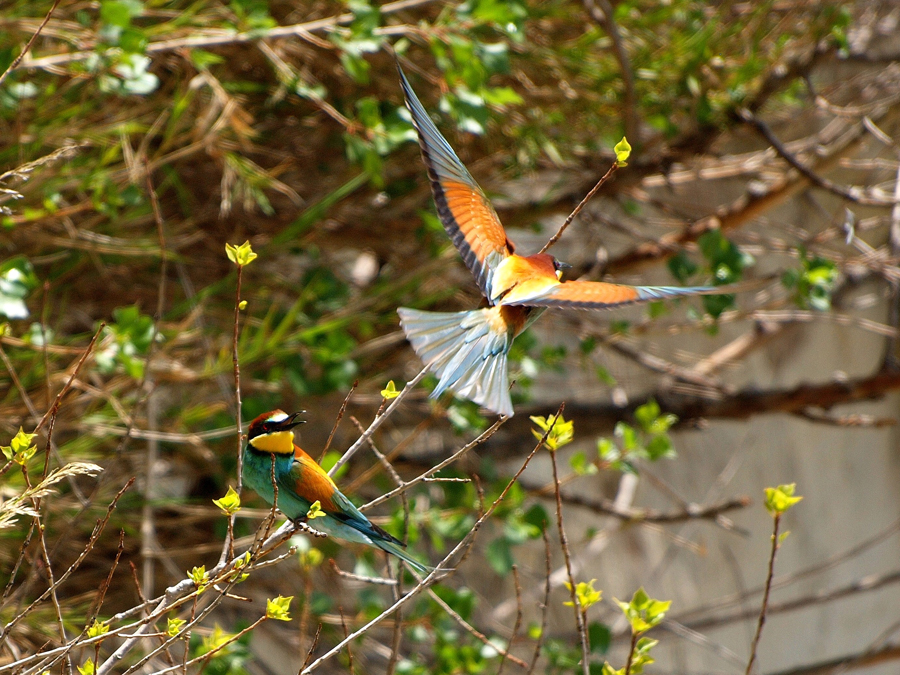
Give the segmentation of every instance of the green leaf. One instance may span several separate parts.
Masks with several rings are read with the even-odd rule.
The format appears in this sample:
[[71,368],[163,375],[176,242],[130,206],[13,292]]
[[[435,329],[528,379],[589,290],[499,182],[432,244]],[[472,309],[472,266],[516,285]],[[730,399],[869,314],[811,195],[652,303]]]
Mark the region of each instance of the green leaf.
[[216,652],[220,650],[230,642],[234,636],[225,632],[217,623],[210,634],[202,638],[200,650],[200,654],[208,654]]
[[241,502],[240,497],[236,491],[230,486],[229,486],[225,496],[212,502],[221,509],[226,516],[230,516],[237,512],[241,507]]
[[325,517],[327,514],[321,509],[321,505],[319,500],[315,500],[317,501],[313,502],[306,514],[307,520],[313,520],[320,517]]
[[109,630],[109,624],[106,622],[98,622],[95,618],[87,629],[86,633],[88,638],[99,637],[97,636],[105,635]]
[[504,576],[508,574],[515,563],[512,553],[510,544],[506,538],[500,537],[492,541],[485,550],[485,557],[493,570],[499,575]]
[[188,576],[201,593],[209,583],[209,575],[204,566],[195,566],[188,572]]
[[166,634],[170,637],[174,637],[180,633],[183,627],[187,622],[186,620],[175,617],[169,617],[167,620]]
[[540,504],[536,503],[529,508],[523,515],[523,520],[536,528],[540,531],[546,529],[550,521],[546,509]]
[[11,439],[10,446],[0,446],[0,449],[8,460],[12,460],[23,466],[33,457],[37,449],[32,443],[37,434],[25,433],[21,426],[15,437]]
[[660,623],[671,605],[671,601],[661,601],[650,598],[646,593],[643,588],[639,588],[634,594],[630,602],[615,601],[619,606],[630,623],[633,634],[638,635],[654,627]]
[[682,250],[668,260],[667,265],[670,272],[679,282],[686,283],[690,277],[697,273],[699,266],[687,257],[684,251]]
[[608,625],[597,622],[592,622],[588,624],[588,633],[590,650],[595,653],[604,654],[608,651],[611,644],[611,631]]
[[803,496],[795,496],[796,483],[779,485],[778,487],[765,489],[765,505],[767,509],[773,516],[782,514],[789,510],[792,506],[802,500]]
[[532,429],[533,435],[539,440],[543,439],[546,433],[546,438],[543,443],[550,451],[554,452],[560,448],[572,442],[574,435],[574,421],[565,421],[563,417],[554,415],[549,417],[535,416],[529,417],[538,427],[538,429]]
[[660,414],[660,408],[656,401],[651,398],[648,402],[638,407],[635,411],[635,417],[645,431],[648,431],[651,425],[657,418]]
[[318,549],[311,546],[309,537],[302,535],[297,535],[291,538],[290,543],[297,549],[298,560],[301,567],[308,570],[321,564],[324,559],[324,554]]
[[124,28],[130,25],[132,18],[140,16],[143,11],[143,3],[138,0],[103,0],[100,4],[100,18],[103,23],[112,26]]
[[393,380],[390,380],[384,389],[381,390],[381,396],[386,400],[390,400],[396,398],[401,392],[397,390]]
[[284,597],[280,595],[273,599],[267,599],[266,618],[282,621],[290,621],[289,609],[293,596]]
[[[575,589],[575,594],[581,610],[586,611],[590,607],[600,601],[602,597],[602,591],[593,589],[593,585],[597,579],[592,579],[588,582],[577,582]],[[566,606],[573,606],[574,603],[571,601],[562,603]],[[565,582],[566,587],[571,591],[572,587],[569,582]]]
[[664,458],[671,458],[677,456],[671,440],[668,435],[663,434],[651,438],[646,444],[646,450],[648,458],[652,461]]
[[574,472],[578,475],[592,475],[598,472],[597,466],[593,463],[587,460],[586,454],[582,451],[581,451],[571,455],[569,462]]
[[631,154],[632,148],[624,136],[614,147],[614,151],[616,155],[616,163],[618,167],[623,167],[627,166],[627,161]]
[[629,424],[619,421],[614,428],[614,436],[622,439],[623,447],[626,453],[634,451],[638,448],[638,440],[637,431]]
[[6,261],[0,265],[0,315],[10,319],[23,319],[29,317],[29,312],[24,300],[38,284],[31,262],[23,256],[17,256]]
[[234,245],[226,243],[226,254],[229,260],[235,264],[242,267],[249,264],[259,256],[253,251],[249,241],[245,241],[242,245]]
[[202,49],[192,49],[189,53],[190,58],[195,67],[199,70],[205,70],[210,66],[219,64],[224,62],[225,60],[222,56]]
[[93,660],[89,658],[81,665],[77,666],[78,672],[82,675],[94,675],[96,669]]

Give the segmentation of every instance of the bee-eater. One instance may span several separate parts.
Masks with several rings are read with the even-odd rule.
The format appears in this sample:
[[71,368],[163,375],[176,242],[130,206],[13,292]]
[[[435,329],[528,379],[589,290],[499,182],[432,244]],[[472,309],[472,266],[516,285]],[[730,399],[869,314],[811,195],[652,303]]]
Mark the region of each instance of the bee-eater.
[[431,396],[436,398],[447,389],[504,416],[513,416],[513,409],[508,391],[507,356],[513,341],[549,307],[601,309],[677,296],[733,293],[736,287],[712,287],[632,286],[590,281],[561,281],[562,269],[569,267],[545,252],[523,257],[517,254],[489,200],[431,120],[398,65],[407,108],[412,116],[440,220],[476,280],[488,304],[487,308],[461,312],[431,312],[405,308],[398,309],[402,327],[414,350],[439,381]]
[[248,427],[248,443],[243,454],[243,480],[271,505],[274,500],[272,459],[277,490],[277,508],[291,520],[305,520],[313,503],[318,501],[325,516],[313,519],[309,524],[312,528],[343,540],[377,547],[401,559],[420,572],[426,572],[431,569],[415,560],[403,550],[403,543],[371,522],[341,493],[332,479],[312,457],[294,443],[293,428],[305,422],[298,419],[302,411],[290,415],[280,410],[275,410],[256,417]]

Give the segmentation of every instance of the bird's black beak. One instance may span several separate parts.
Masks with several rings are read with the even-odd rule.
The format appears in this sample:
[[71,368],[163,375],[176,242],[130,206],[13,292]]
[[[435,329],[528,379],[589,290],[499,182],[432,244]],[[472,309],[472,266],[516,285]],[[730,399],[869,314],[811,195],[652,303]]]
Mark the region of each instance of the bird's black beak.
[[297,419],[298,417],[306,412],[305,410],[301,410],[292,414],[283,422],[279,425],[281,429],[286,430],[291,429],[301,424],[306,423],[306,420]]
[[573,267],[571,264],[557,260],[555,263],[557,270],[570,269]]

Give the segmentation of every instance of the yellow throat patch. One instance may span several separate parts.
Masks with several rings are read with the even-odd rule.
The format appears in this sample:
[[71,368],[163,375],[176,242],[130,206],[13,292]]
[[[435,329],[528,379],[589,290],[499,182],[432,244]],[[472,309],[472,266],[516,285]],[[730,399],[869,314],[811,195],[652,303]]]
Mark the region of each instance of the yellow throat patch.
[[289,430],[285,430],[258,436],[250,440],[250,444],[256,449],[265,452],[280,454],[293,454],[294,450],[294,433]]

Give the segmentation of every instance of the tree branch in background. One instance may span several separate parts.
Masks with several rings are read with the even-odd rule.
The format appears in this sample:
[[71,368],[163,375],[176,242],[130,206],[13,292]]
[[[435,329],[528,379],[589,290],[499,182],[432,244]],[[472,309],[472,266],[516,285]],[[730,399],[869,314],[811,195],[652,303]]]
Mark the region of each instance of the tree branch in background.
[[61,0],[54,0],[53,4],[36,30],[18,56],[13,59],[13,60],[2,74],[0,74],[0,88],[10,73],[17,69],[22,60],[30,50],[34,43],[45,27],[59,4]]

